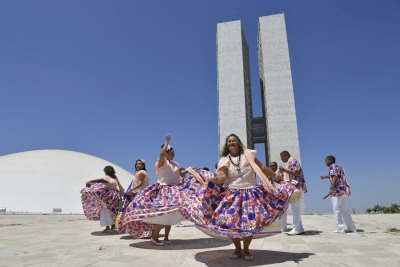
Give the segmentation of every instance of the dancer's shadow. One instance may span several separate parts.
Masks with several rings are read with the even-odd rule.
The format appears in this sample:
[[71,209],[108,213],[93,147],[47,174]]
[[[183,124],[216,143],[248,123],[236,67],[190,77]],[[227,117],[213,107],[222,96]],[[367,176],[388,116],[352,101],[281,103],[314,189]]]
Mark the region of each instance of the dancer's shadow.
[[314,230],[306,230],[304,235],[309,236],[315,235],[319,235],[323,232],[322,231]]
[[[122,235],[120,239],[123,240],[149,240],[152,238],[150,237],[144,237],[139,239],[139,238],[132,237],[131,235],[124,235],[123,237]],[[161,235],[160,236],[161,238]]]
[[[307,230],[307,232],[306,230],[304,234],[301,235],[311,236],[314,235],[319,235],[323,232],[322,231],[316,230]],[[292,230],[291,228],[290,230]],[[287,232],[289,232],[288,230]]]
[[120,239],[123,240],[133,240],[134,238],[130,235],[123,235],[125,236],[121,236]]
[[[315,230],[309,230],[305,231],[305,234],[302,234],[306,236],[319,235],[322,233],[323,233],[323,231]],[[361,233],[365,231],[362,229],[357,229],[356,231],[357,233]],[[346,233],[350,233],[352,232],[347,232],[346,230]]]
[[308,253],[299,253],[279,251],[261,250],[256,250],[252,249],[250,250],[255,260],[247,261],[243,258],[235,259],[231,259],[228,257],[232,254],[233,250],[232,249],[228,250],[219,250],[200,252],[195,255],[195,259],[200,262],[210,267],[224,266],[228,266],[232,267],[237,266],[260,266],[272,264],[283,263],[288,262],[301,263],[302,260],[316,254]]
[[[171,239],[172,244],[166,244],[162,246],[158,246],[152,243],[148,240],[141,242],[134,243],[130,244],[131,247],[144,249],[171,250],[187,250],[196,249],[211,248],[218,247],[227,246],[232,244],[232,242],[227,240],[221,240],[213,238],[201,238],[197,239]],[[142,239],[139,240],[142,241]]]
[[110,232],[97,231],[93,232],[90,233],[94,236],[104,236],[115,235],[119,235],[119,233],[115,230],[114,230]]

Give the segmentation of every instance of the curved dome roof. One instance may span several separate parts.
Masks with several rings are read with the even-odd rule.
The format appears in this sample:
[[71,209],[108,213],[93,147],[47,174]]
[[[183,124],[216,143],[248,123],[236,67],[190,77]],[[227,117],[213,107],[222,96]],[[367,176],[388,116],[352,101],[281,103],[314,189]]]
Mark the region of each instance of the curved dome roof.
[[37,150],[6,155],[0,157],[0,208],[5,208],[9,211],[22,212],[41,212],[48,213],[53,212],[53,208],[61,208],[63,213],[83,213],[80,198],[80,191],[85,185],[86,181],[99,178],[104,177],[103,168],[107,165],[113,166],[122,185],[126,188],[133,178],[133,174],[112,163],[100,158],[86,154],[77,152],[61,150]]

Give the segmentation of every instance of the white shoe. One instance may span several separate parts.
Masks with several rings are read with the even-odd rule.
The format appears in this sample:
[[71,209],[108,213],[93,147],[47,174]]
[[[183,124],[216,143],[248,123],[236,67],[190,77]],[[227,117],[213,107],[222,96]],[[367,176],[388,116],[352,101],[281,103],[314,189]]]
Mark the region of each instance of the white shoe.
[[345,232],[345,230],[343,229],[338,229],[333,232],[335,233],[339,233],[344,234]]
[[285,229],[281,229],[281,232],[284,233],[288,232],[288,229],[286,227]]
[[291,231],[285,233],[288,235],[292,235],[290,236],[295,235],[300,235],[305,234],[304,229],[303,231],[299,231],[293,228]]
[[242,252],[238,253],[240,254],[232,254],[230,257],[230,259],[237,259],[241,257],[242,256]]
[[179,222],[174,226],[177,227],[185,227],[185,225],[180,222]]
[[166,244],[162,242],[158,242],[156,241],[152,238],[151,237],[150,242],[158,246],[162,246]]
[[252,261],[254,259],[252,255],[248,255],[246,256],[247,255],[244,256],[245,260],[250,261]]

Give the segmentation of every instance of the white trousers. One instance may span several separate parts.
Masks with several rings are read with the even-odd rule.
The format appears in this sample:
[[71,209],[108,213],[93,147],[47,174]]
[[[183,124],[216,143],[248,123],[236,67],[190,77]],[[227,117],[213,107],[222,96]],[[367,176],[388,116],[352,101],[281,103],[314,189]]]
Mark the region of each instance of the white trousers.
[[290,203],[291,211],[292,209],[293,221],[293,229],[294,229],[300,232],[303,232],[304,230],[302,223],[301,217],[301,213],[302,201],[304,197],[304,192],[301,192],[301,196],[298,201],[294,202],[295,203]]
[[347,206],[348,202],[348,196],[346,195],[342,195],[344,196],[331,197],[332,206],[333,212],[334,217],[336,222],[337,230],[344,230],[344,223],[346,224],[347,228],[347,230],[356,230],[356,226],[355,226],[351,216],[351,214]]
[[281,216],[280,220],[280,224],[281,230],[286,231],[287,229],[287,211],[285,211],[285,213]]
[[106,207],[102,206],[100,212],[100,225],[101,227],[108,226],[115,224],[115,220],[113,220],[109,212]]

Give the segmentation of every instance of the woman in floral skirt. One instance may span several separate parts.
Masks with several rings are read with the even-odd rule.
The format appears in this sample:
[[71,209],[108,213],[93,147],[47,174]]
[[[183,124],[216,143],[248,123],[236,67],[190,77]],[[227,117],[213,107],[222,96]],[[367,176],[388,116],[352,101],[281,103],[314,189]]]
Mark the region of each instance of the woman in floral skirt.
[[[151,232],[151,237],[150,242],[156,245],[160,246],[171,243],[169,236],[171,226],[184,219],[179,212],[179,208],[185,200],[188,194],[190,194],[189,190],[183,188],[181,181],[181,176],[185,171],[180,172],[180,167],[178,163],[174,161],[175,152],[173,148],[169,145],[171,136],[167,133],[165,144],[162,145],[160,155],[155,165],[158,182],[142,190],[133,200],[128,206],[125,211],[125,224],[130,223],[132,226],[132,232],[133,236],[138,238],[148,236]],[[159,232],[165,226],[165,234],[163,242],[159,240]]]
[[107,226],[102,232],[112,232],[115,228],[115,221],[118,211],[119,205],[121,198],[121,194],[124,195],[124,189],[119,182],[114,169],[111,165],[104,168],[105,177],[104,177],[86,182],[86,187],[81,190],[81,200],[85,216],[90,220],[100,221],[100,226]]
[[125,194],[124,194],[122,206],[118,214],[117,223],[117,228],[119,233],[133,233],[134,229],[132,229],[132,224],[125,222],[125,215],[126,215],[125,211],[126,209],[138,193],[145,188],[149,186],[150,179],[146,171],[145,160],[141,159],[137,159],[135,163],[135,168],[136,172],[135,175],[127,189]]
[[[255,171],[251,166],[249,160],[245,157],[243,145],[238,136],[234,134],[230,134],[227,138],[217,170],[218,175],[209,179],[200,193],[189,198],[181,208],[181,213],[189,220],[194,221],[198,229],[211,236],[224,239],[229,238],[232,240],[235,246],[235,250],[229,258],[236,259],[243,256],[246,260],[252,260],[253,256],[250,254],[249,247],[253,238],[260,238],[272,234],[264,232],[264,228],[272,223],[286,211],[289,201],[289,199],[293,191],[293,186],[287,182],[281,182],[277,190],[271,186],[261,186],[256,183]],[[266,176],[276,176],[273,172],[256,158],[256,151],[252,150],[250,155],[252,156],[255,163]],[[280,229],[277,229],[273,234],[280,233]],[[243,241],[243,249],[240,242]]]

